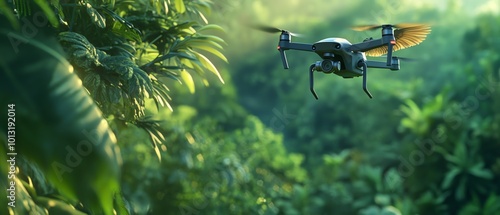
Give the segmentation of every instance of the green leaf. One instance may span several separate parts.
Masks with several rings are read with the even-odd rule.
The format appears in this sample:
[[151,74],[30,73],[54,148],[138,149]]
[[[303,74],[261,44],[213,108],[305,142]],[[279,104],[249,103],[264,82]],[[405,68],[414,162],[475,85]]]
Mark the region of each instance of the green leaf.
[[228,45],[227,44],[222,38],[221,38],[217,36],[211,35],[198,35],[197,34],[196,39],[206,40],[220,44]]
[[463,215],[478,214],[485,214],[483,213],[482,212],[482,208],[481,204],[477,198],[478,197],[474,196],[472,201],[471,201],[460,210],[459,215]]
[[175,0],[175,7],[177,11],[178,12],[182,14],[183,13],[186,11],[186,8],[184,4],[183,0]]
[[466,148],[464,143],[458,143],[455,147],[452,155],[448,153],[444,154],[444,158],[448,161],[456,165],[460,165],[467,162],[468,160],[467,154],[466,152]]
[[116,215],[128,215],[130,214],[126,206],[126,204],[124,198],[121,194],[120,192],[117,192],[115,196],[114,204],[115,212],[116,210]]
[[460,173],[460,169],[456,168],[453,168],[453,169],[447,172],[442,184],[442,188],[445,189],[451,188],[450,187],[452,183],[455,179],[458,174]]
[[118,21],[115,21],[114,23],[113,21],[112,32],[120,36],[122,36],[129,40],[132,40],[140,43],[142,40],[139,34],[134,28],[130,28],[130,27]]
[[81,212],[77,210],[71,205],[62,201],[45,197],[37,197],[36,200],[37,203],[47,209],[49,214],[57,214],[78,215],[85,215],[86,213]]
[[202,28],[197,29],[198,32],[201,32],[210,30],[214,30],[222,32],[226,32],[225,31],[221,26],[214,24],[207,24],[207,25],[200,27]]
[[198,22],[194,21],[186,21],[184,22],[183,22],[174,26],[170,29],[168,30],[171,30],[175,32],[181,31],[182,29],[186,29],[194,27],[193,26],[198,24]]
[[199,49],[204,50],[212,54],[213,54],[221,59],[227,63],[228,61],[226,57],[220,51],[215,48],[205,44],[199,44],[195,46],[192,47]]
[[468,163],[466,162],[470,159],[469,158],[467,154],[467,150],[466,143],[460,142],[455,146],[453,153],[453,157],[455,157],[449,161],[452,162],[456,162],[454,163],[459,164]]
[[466,194],[467,188],[467,179],[466,177],[462,177],[459,182],[458,187],[457,187],[455,195],[456,199],[460,201],[464,199]]
[[100,28],[105,28],[106,26],[106,19],[95,9],[94,9],[90,3],[86,3],[86,10],[91,19],[91,20],[93,23],[94,24]]
[[205,24],[208,24],[208,20],[207,19],[203,14],[201,11],[196,12],[198,13],[198,14]]
[[76,63],[77,65],[86,69],[90,68],[91,66],[95,66],[100,65],[99,58],[103,56],[99,56],[98,51],[86,38],[86,37],[80,34],[73,32],[61,32],[58,38],[61,43],[64,47],[66,52],[68,53],[69,59],[72,63]]
[[158,62],[174,57],[183,58],[191,60],[196,60],[196,58],[192,56],[187,53],[183,52],[170,52],[167,54],[159,57],[153,61],[147,64],[149,64]]
[[198,59],[203,66],[217,76],[221,82],[222,83],[224,83],[224,81],[222,77],[217,69],[208,58],[201,54],[197,52],[193,51],[193,53]]
[[154,146],[154,150],[157,157],[160,162],[161,160],[161,153],[159,149],[158,144],[155,144]]
[[181,80],[182,80],[184,84],[188,87],[190,93],[193,94],[195,93],[195,85],[192,77],[190,73],[185,70],[181,70],[180,73]]
[[167,15],[169,11],[169,6],[168,8],[167,0],[162,0],[163,4],[163,7],[165,15]]
[[[49,182],[57,187],[60,193],[72,203],[80,202],[93,213],[112,214],[113,208],[113,197],[119,186],[118,180],[121,162],[121,158],[116,143],[116,139],[100,111],[83,87],[81,81],[73,71],[73,67],[66,61],[62,54],[62,50],[55,38],[49,38],[40,33],[34,38],[27,38],[22,35],[6,29],[0,29],[0,50],[15,53],[6,35],[28,42],[19,46],[18,54],[5,56],[0,61],[0,102],[8,102],[16,104],[16,131],[30,135],[17,135],[17,141],[24,143],[17,145],[18,153],[37,164],[44,173]],[[5,130],[6,124],[1,124],[0,129]],[[5,115],[1,115],[0,119],[6,122]]]
[[8,6],[5,0],[0,0],[0,14],[1,14],[7,18],[11,25],[14,29],[19,30],[20,27],[18,19],[17,19],[12,10],[11,7]]
[[499,210],[500,212],[500,206],[499,201],[500,203],[500,198],[497,196],[493,194],[490,194],[490,195],[486,201],[486,202],[484,205],[484,209],[483,213],[486,214],[493,214],[498,213]]
[[421,111],[417,104],[412,100],[409,100],[409,99],[405,101],[406,105],[407,106],[402,107],[401,110],[404,113],[411,119],[417,119],[420,115],[421,117]]
[[158,121],[153,120],[152,121],[150,117],[146,117],[140,119],[135,122],[135,125],[143,129],[147,132],[149,136],[155,152],[160,162],[161,160],[161,154],[160,149],[158,146],[164,142],[165,140],[164,136],[160,130]]
[[153,98],[156,104],[157,108],[162,107],[166,105],[169,109],[171,111],[173,110],[168,101],[168,100],[172,100],[171,99],[168,94],[168,89],[164,84],[157,81],[153,81],[153,89],[154,91]]
[[487,179],[488,180],[493,178],[494,177],[493,173],[489,170],[483,168],[484,163],[480,162],[481,163],[478,163],[473,166],[468,170],[470,174],[475,176],[479,178]]

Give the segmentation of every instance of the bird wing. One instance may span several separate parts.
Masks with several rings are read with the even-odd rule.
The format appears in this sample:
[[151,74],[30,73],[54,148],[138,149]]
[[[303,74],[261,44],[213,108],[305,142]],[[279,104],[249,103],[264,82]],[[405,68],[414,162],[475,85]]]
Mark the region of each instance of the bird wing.
[[[417,45],[425,40],[426,36],[430,33],[430,26],[423,24],[417,24],[411,25],[407,24],[404,28],[401,28],[394,30],[394,35],[397,43],[393,45],[393,51],[401,50],[402,49]],[[379,56],[387,54],[388,50],[388,46],[383,46],[381,47],[375,48],[367,51],[364,53],[368,56]]]

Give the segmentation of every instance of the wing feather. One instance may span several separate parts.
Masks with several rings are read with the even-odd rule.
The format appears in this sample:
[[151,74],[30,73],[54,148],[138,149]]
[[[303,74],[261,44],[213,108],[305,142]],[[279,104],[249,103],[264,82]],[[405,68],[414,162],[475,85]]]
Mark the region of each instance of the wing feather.
[[[425,40],[426,36],[430,33],[431,30],[429,25],[421,24],[405,24],[404,26],[398,25],[402,27],[394,30],[394,35],[397,43],[393,47],[393,51],[395,51],[403,49],[417,45]],[[384,46],[366,51],[365,54],[368,56],[379,56],[387,54],[388,50],[388,46]]]

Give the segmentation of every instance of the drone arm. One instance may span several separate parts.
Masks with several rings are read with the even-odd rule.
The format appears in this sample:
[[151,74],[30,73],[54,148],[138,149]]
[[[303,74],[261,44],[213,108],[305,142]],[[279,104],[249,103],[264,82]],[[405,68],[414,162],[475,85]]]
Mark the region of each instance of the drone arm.
[[398,57],[392,57],[391,60],[391,65],[389,66],[385,63],[387,62],[370,61],[366,61],[367,67],[372,68],[377,68],[395,70],[399,70],[400,68],[399,62],[400,64],[400,62]]
[[285,40],[281,40],[278,46],[278,50],[280,53],[281,58],[283,63],[284,68],[287,69],[289,68],[287,59],[285,51],[287,50],[291,50],[310,51],[314,51],[313,48],[313,46],[309,44],[295,43],[290,42]]
[[382,39],[378,39],[374,40],[370,40],[360,43],[351,45],[349,48],[349,51],[356,52],[365,52],[369,50],[387,45],[387,42],[383,42],[385,41]]
[[393,45],[395,44],[395,40],[390,36],[387,36],[380,39],[373,40],[369,40],[361,43],[355,44],[352,45],[349,49],[349,51],[358,52],[365,52],[378,47],[387,46],[388,49],[387,54],[387,66],[391,66],[392,59]]
[[314,51],[313,46],[308,44],[294,43],[291,42],[291,34],[287,31],[282,30],[282,32],[280,36],[280,40],[277,47],[281,57],[283,64],[284,68],[287,69],[289,68],[287,59],[285,51],[288,50],[295,50],[310,51]]
[[286,44],[288,45],[287,49],[294,50],[305,51],[309,51],[313,52],[314,51],[313,47],[314,46],[310,44],[296,43],[290,43]]
[[350,49],[350,51],[354,51],[365,52],[375,48],[381,47],[387,45],[387,61],[386,65],[391,67],[393,59],[392,61],[392,57],[393,47],[396,43],[394,34],[394,30],[391,25],[384,25],[382,29],[382,38],[374,40],[368,40],[361,43],[352,45]]

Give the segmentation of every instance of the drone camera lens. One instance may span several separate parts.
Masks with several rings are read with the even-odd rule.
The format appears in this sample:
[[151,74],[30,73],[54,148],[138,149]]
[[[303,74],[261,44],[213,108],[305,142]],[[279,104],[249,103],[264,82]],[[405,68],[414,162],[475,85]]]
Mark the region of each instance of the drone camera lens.
[[329,60],[323,60],[321,63],[321,70],[325,73],[331,73],[336,71],[340,71],[341,66],[340,63],[341,62]]
[[324,60],[323,62],[322,60],[321,67],[323,72],[326,73],[331,73],[333,70],[333,66],[332,61],[328,60]]
[[337,49],[340,49],[342,47],[340,46],[342,45],[339,44],[335,45],[336,50]]

